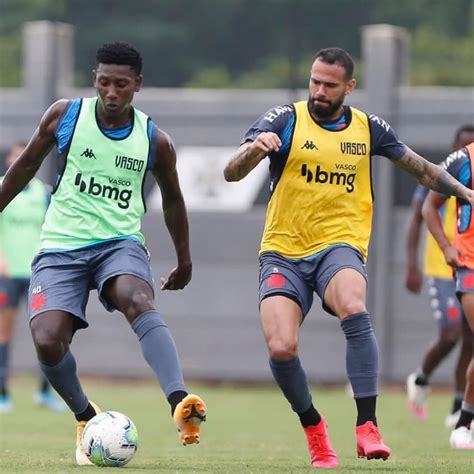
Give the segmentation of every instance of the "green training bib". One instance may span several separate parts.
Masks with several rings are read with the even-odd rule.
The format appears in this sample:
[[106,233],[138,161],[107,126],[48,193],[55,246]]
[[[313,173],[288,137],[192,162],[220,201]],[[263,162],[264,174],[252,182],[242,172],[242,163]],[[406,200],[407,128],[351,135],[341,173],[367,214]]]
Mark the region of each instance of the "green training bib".
[[142,216],[146,210],[142,193],[150,146],[147,130],[148,117],[134,108],[132,129],[129,135],[122,139],[110,139],[101,131],[97,122],[96,111],[97,98],[82,99],[79,115],[67,157],[64,171],[54,192],[46,216],[41,235],[41,249],[55,248],[66,249],[80,248],[106,240],[127,237],[135,238],[144,243],[144,238],[140,230]]
[[31,274],[31,263],[40,246],[40,234],[47,206],[47,198],[48,192],[46,187],[40,180],[33,178],[25,189],[20,192],[4,210],[0,215],[0,252],[6,260],[8,267],[8,276],[12,278],[29,278]]

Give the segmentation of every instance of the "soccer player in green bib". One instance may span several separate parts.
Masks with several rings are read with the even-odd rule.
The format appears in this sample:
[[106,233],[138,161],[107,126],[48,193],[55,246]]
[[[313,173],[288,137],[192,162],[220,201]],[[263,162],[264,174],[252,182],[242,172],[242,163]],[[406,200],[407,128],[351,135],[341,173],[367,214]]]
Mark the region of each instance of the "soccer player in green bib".
[[[50,189],[38,179],[34,178],[16,197],[8,208],[0,216],[0,413],[6,413],[12,411],[13,405],[8,388],[11,343],[13,338],[15,322],[21,301],[27,297],[31,273],[31,263],[39,248],[41,228],[49,201]],[[42,374],[40,382],[40,389],[34,396],[34,403],[57,412],[63,411],[67,407],[55,395],[46,379]],[[8,169],[26,147],[26,143],[18,142],[10,148],[5,158],[5,167]]]
[[30,328],[41,368],[51,384],[74,414],[77,421],[76,460],[78,465],[91,465],[80,443],[85,424],[101,410],[85,394],[76,373],[76,362],[69,346],[76,330],[88,327],[85,311],[91,289],[97,289],[100,300],[108,311],[118,310],[123,314],[138,337],[145,359],[155,374],[169,402],[181,442],[186,445],[200,442],[200,423],[205,420],[207,407],[201,398],[187,392],[173,338],[154,302],[154,286],[149,257],[140,228],[142,216],[146,210],[143,193],[144,178],[150,170],[161,189],[165,222],[175,247],[178,264],[161,283],[161,290],[181,290],[190,282],[192,272],[187,215],[177,175],[175,149],[169,136],[157,127],[149,117],[132,106],[133,95],[140,90],[142,82],[142,57],[135,48],[125,43],[115,42],[98,48],[93,76],[97,97],[57,101],[46,111],[25,150],[9,169],[0,188],[0,207],[1,211],[27,186],[51,149],[56,146],[58,173],[41,233],[41,248],[32,263],[32,275],[29,293]]
[[411,174],[423,185],[473,202],[473,193],[435,165],[420,157],[399,140],[390,126],[381,118],[344,105],[345,96],[352,92],[356,84],[353,74],[353,60],[346,51],[338,48],[328,48],[318,52],[311,68],[308,100],[273,108],[259,118],[246,133],[241,145],[224,170],[226,181],[237,181],[243,178],[268,155],[270,162],[270,197],[260,252],[260,284],[259,295],[262,326],[270,356],[270,367],[276,381],[302,424],[306,437],[312,466],[323,468],[338,467],[337,456],[330,443],[326,422],[313,404],[307,378],[298,356],[298,338],[299,328],[312,305],[314,291],[321,298],[325,309],[338,317],[347,342],[346,367],[357,407],[356,435],[358,456],[369,459],[390,457],[391,449],[383,442],[376,418],[378,363],[378,348],[366,306],[366,274],[365,263],[371,231],[372,201],[371,160],[376,155],[385,156]]

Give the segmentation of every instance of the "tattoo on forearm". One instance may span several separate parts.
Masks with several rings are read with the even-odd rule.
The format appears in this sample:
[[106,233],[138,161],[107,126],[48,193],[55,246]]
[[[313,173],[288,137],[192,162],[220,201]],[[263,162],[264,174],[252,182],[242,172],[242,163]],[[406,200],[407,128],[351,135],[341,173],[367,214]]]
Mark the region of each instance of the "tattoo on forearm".
[[439,172],[438,176],[434,180],[434,186],[431,188],[445,195],[454,195],[460,197],[459,193],[461,189],[460,183],[455,179],[446,171],[440,168],[439,167]]
[[404,169],[414,176],[422,185],[445,195],[452,195],[463,198],[464,196],[462,185],[444,169],[429,162],[423,158],[411,152],[411,153],[405,155],[399,163],[400,167]]
[[225,170],[225,175],[226,179],[231,180],[238,180],[246,176],[256,165],[260,161],[258,157],[250,157],[248,153],[248,149],[244,149],[235,156],[227,166]]
[[407,155],[406,158],[402,164],[402,167],[415,176],[418,177],[422,176],[424,173],[424,165],[423,161],[419,159],[418,155]]

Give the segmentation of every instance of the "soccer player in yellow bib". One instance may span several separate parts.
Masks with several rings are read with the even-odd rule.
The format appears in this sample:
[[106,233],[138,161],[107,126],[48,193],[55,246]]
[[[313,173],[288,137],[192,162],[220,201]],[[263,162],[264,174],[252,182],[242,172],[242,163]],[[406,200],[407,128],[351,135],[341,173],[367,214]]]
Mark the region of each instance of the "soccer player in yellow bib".
[[[420,293],[424,274],[427,278],[428,290],[433,316],[438,326],[438,337],[431,345],[424,355],[419,369],[408,376],[406,384],[409,408],[417,419],[424,420],[427,416],[427,400],[430,377],[438,366],[449,354],[461,337],[461,347],[455,371],[455,393],[451,412],[446,418],[445,423],[448,428],[454,428],[459,417],[466,381],[466,371],[471,358],[472,345],[470,331],[462,312],[461,306],[456,294],[453,270],[445,261],[443,253],[431,234],[427,232],[423,260],[423,274],[418,267],[418,250],[423,219],[421,209],[429,190],[418,184],[412,199],[412,209],[407,238],[407,255],[406,288],[413,293]],[[455,229],[456,211],[455,198],[449,198],[441,210],[445,234],[452,241]],[[474,140],[474,125],[464,125],[457,130],[452,150],[461,149]]]
[[326,422],[314,406],[305,372],[298,357],[298,330],[311,306],[314,292],[320,297],[326,310],[338,317],[347,341],[346,368],[352,387],[358,411],[356,426],[357,450],[358,457],[388,459],[391,449],[383,442],[376,418],[378,363],[378,349],[366,305],[366,277],[365,262],[371,229],[372,212],[371,159],[374,155],[383,155],[412,175],[425,186],[472,201],[474,194],[440,168],[421,157],[399,141],[395,133],[383,119],[344,105],[345,96],[352,92],[356,84],[353,74],[353,60],[347,52],[339,48],[328,48],[318,52],[311,67],[308,100],[273,108],[257,120],[246,133],[240,147],[225,168],[224,176],[227,181],[240,181],[268,155],[270,161],[271,193],[260,250],[260,284],[259,295],[262,326],[270,356],[270,366],[275,379],[304,428],[312,466],[331,469],[339,464],[329,439]]

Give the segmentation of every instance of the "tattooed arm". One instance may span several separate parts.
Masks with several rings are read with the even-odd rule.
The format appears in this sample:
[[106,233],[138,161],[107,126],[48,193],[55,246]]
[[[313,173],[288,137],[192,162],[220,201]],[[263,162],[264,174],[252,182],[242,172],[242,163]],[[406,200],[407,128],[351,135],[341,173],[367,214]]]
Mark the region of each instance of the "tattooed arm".
[[474,192],[463,185],[442,168],[428,161],[407,147],[405,153],[399,160],[395,162],[398,166],[408,172],[421,184],[444,195],[452,195],[470,202],[474,204]]
[[280,148],[282,144],[278,135],[272,132],[263,132],[258,135],[254,141],[250,141],[245,143],[240,146],[237,152],[231,159],[224,170],[224,176],[227,181],[238,181],[245,177],[251,171],[257,166],[259,162],[272,152],[277,152]]
[[245,133],[241,145],[237,151],[232,157],[224,170],[224,176],[227,181],[239,181],[249,174],[265,157],[275,154],[287,151],[290,145],[289,140],[283,140],[279,138],[283,135],[289,137],[295,122],[295,110],[293,105],[283,105],[274,107],[258,118]]

